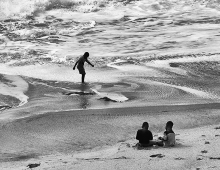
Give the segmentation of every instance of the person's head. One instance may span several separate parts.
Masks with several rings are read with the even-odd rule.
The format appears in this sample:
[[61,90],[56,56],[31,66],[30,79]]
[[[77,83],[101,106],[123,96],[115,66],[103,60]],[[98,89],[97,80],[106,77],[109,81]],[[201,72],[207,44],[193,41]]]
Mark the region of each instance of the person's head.
[[173,122],[172,121],[168,121],[166,124],[166,130],[171,130],[173,126]]
[[143,130],[144,129],[148,129],[149,127],[149,126],[148,122],[144,122],[142,125]]
[[85,56],[83,57],[87,59],[89,57],[89,53],[87,52],[85,52],[83,56]]

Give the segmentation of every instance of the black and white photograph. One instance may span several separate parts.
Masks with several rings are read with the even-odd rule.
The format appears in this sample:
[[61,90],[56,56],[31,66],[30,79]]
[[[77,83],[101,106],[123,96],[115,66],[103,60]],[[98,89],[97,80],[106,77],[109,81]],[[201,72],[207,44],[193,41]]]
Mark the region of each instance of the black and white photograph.
[[0,0],[0,170],[152,170],[220,170],[220,0]]

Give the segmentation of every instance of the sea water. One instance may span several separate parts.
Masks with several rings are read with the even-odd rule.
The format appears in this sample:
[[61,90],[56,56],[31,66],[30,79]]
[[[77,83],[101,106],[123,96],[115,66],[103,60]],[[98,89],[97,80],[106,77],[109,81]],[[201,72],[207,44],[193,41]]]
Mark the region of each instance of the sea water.
[[[92,108],[100,108],[171,104],[181,104],[219,102],[220,97],[219,88],[219,76],[220,72],[219,65],[220,44],[219,21],[219,2],[214,0],[207,1],[185,0],[153,0],[124,0],[120,1],[112,0],[33,0],[0,0],[0,71],[1,75],[0,90],[0,104],[2,110],[24,105],[31,101],[40,100],[51,100],[51,102],[64,102],[63,107],[58,107],[66,110]],[[81,86],[79,82],[81,78],[77,71],[72,70],[75,60],[87,50],[90,54],[89,60],[96,66],[92,68],[86,65],[87,74],[85,79],[89,84]],[[90,96],[83,93],[92,93]]]

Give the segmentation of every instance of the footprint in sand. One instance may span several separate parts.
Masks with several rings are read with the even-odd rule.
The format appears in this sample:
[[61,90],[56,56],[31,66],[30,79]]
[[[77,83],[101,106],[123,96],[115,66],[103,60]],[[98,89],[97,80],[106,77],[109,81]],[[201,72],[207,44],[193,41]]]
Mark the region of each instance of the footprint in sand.
[[220,160],[220,157],[212,157],[208,158],[211,159]]
[[150,157],[154,157],[161,158],[165,156],[166,155],[158,154],[153,154],[155,155],[151,155]]
[[207,150],[203,150],[203,151],[200,152],[202,153],[208,153],[208,151]]
[[178,157],[176,158],[174,159],[176,160],[184,160],[186,158]]
[[195,159],[197,160],[203,160],[203,158],[199,157],[197,158]]
[[122,157],[112,158],[115,159],[131,159],[129,158],[124,156],[120,156]]
[[40,167],[40,162],[39,164],[37,163],[33,164],[28,164],[27,167],[31,169],[34,168],[38,167],[39,165]]

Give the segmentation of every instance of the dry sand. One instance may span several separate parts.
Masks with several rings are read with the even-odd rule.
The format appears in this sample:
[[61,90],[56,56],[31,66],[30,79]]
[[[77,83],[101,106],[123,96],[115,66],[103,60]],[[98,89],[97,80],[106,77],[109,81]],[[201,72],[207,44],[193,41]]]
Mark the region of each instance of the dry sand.
[[[59,112],[53,112],[5,122],[1,122],[1,136],[0,140],[1,160],[0,169],[5,170],[16,169],[14,170],[29,169],[28,165],[36,165],[36,169],[54,169],[58,170],[71,169],[95,170],[130,169],[144,170],[163,169],[196,169],[220,169],[220,143],[219,104],[201,104],[197,105],[149,107],[104,109],[99,109]],[[167,120],[172,120],[174,123],[174,130],[177,135],[177,145],[171,148],[155,147],[138,150],[133,147],[136,143],[135,136],[143,121],[148,121],[150,124],[150,130],[153,132],[155,140],[164,130],[164,126]]]

